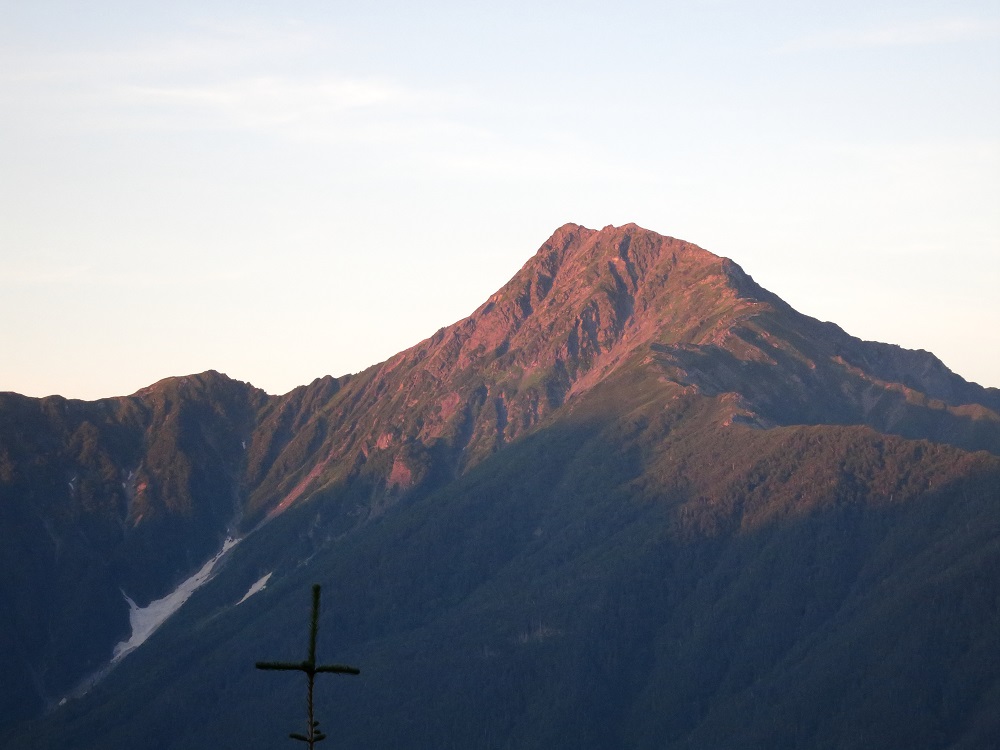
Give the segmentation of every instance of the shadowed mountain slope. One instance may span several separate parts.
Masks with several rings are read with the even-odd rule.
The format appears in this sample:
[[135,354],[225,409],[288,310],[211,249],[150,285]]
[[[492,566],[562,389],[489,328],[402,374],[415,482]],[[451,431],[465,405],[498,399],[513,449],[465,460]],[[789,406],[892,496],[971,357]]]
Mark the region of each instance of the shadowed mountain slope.
[[[757,285],[739,266],[690,244],[631,226],[596,231],[569,224],[557,230],[515,277],[470,316],[383,363],[349,379],[325,406],[317,410],[290,447],[295,459],[277,463],[273,480],[252,496],[251,510],[262,513],[281,494],[281,508],[312,492],[361,479],[376,500],[365,499],[358,513],[379,512],[385,502],[427,480],[451,477],[528,431],[621,368],[648,368],[684,389],[712,397],[725,394],[731,418],[765,426],[781,424],[865,424],[884,432],[1000,452],[1000,392],[963,381],[929,353],[858,340],[835,326],[803,316]],[[301,465],[297,473],[287,471],[292,463]]]
[[[343,740],[362,746],[453,747],[972,747],[995,730],[1000,686],[999,602],[988,582],[1000,566],[1000,392],[963,381],[929,353],[858,340],[834,325],[805,317],[759,286],[732,261],[632,225],[596,231],[570,224],[559,229],[505,286],[468,317],[364,373],[314,383],[274,397],[215,373],[169,379],[129,397],[88,403],[0,394],[0,510],[11,611],[0,622],[0,636],[15,665],[2,697],[10,747],[269,746],[284,736],[286,700],[242,670],[260,658],[278,657],[302,619],[297,597],[321,580],[330,612],[322,636],[364,671],[360,684],[334,691]],[[13,724],[51,704],[109,659],[114,644],[128,636],[128,612],[121,589],[141,605],[164,595],[211,556],[229,533],[246,537],[184,608],[85,697],[69,701],[40,724]],[[266,590],[237,605],[251,586],[270,572]]]
[[0,564],[7,573],[0,582],[0,596],[6,604],[0,616],[0,645],[9,657],[0,698],[0,716],[15,718],[58,699],[86,675],[107,663],[114,644],[128,635],[128,609],[122,591],[143,604],[163,594],[209,557],[241,515],[241,494],[245,460],[241,444],[252,431],[266,394],[212,372],[202,375],[164,380],[129,397],[85,402],[54,397],[35,399],[0,393]]

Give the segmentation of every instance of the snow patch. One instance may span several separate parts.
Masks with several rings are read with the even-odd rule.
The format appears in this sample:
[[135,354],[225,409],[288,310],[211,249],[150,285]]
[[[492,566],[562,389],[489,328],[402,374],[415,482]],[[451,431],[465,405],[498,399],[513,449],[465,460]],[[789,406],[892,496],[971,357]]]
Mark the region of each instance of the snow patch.
[[246,593],[236,604],[237,607],[253,595],[264,589],[273,572],[269,572],[252,585]]
[[191,595],[196,590],[209,580],[211,572],[216,564],[227,551],[240,541],[231,537],[226,539],[221,550],[198,571],[182,583],[172,592],[163,598],[153,601],[147,607],[139,607],[123,590],[122,593],[130,608],[131,637],[115,646],[111,664],[116,663],[141,645],[171,616],[178,611]]

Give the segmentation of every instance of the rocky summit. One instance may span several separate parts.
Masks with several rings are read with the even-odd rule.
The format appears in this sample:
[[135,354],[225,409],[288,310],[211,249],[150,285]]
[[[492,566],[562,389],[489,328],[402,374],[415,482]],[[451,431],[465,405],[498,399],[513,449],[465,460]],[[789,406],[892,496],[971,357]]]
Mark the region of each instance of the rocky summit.
[[15,748],[271,748],[299,725],[299,683],[253,671],[261,658],[299,658],[311,583],[324,585],[320,658],[359,666],[360,677],[317,685],[317,711],[331,740],[344,747],[454,748],[990,747],[1000,732],[1000,391],[964,381],[930,353],[859,340],[836,326],[799,314],[729,259],[633,225],[593,230],[569,223],[555,231],[514,277],[469,316],[363,373],[321,379],[276,397],[215,372],[166,379],[130,396],[91,402],[0,394],[0,549],[4,570],[0,644],[9,658],[0,692],[0,746]]

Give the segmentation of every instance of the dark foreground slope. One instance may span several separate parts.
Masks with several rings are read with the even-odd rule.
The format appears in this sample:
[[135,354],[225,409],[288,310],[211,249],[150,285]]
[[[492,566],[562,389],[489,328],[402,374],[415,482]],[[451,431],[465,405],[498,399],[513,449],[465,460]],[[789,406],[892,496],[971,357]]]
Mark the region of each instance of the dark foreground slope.
[[[878,434],[861,427],[788,427],[762,431],[741,425],[711,425],[713,406],[693,397],[669,413],[637,382],[628,402],[616,384],[594,391],[572,416],[511,445],[440,490],[399,503],[376,520],[345,534],[335,501],[296,507],[235,549],[223,570],[174,620],[84,699],[66,706],[31,731],[38,747],[273,748],[302,723],[302,681],[252,669],[258,658],[299,659],[305,644],[309,583],[325,584],[320,659],[357,664],[362,676],[320,678],[318,716],[341,747],[462,748],[985,747],[996,734],[1000,663],[996,577],[1000,570],[1000,458]],[[272,572],[265,590],[236,605],[253,582]],[[622,408],[628,416],[608,419],[608,405]]]
[[[835,327],[800,316],[725,259],[633,226],[595,231],[569,225],[559,230],[514,279],[467,319],[360,375],[319,381],[280,398],[245,390],[242,428],[213,432],[206,413],[190,421],[203,442],[179,441],[197,458],[214,445],[220,458],[190,459],[226,469],[233,482],[193,503],[234,513],[227,523],[209,523],[219,541],[227,528],[250,534],[223,560],[220,572],[179,613],[84,698],[69,701],[40,721],[11,728],[4,747],[271,747],[302,726],[299,681],[251,668],[259,658],[301,659],[311,582],[325,584],[320,659],[361,666],[361,677],[321,679],[319,715],[332,742],[347,746],[420,748],[791,747],[986,747],[1000,729],[1000,605],[995,584],[1000,569],[1000,422],[997,392],[958,379],[930,354],[859,341]],[[266,589],[238,604],[253,584],[269,573]]]

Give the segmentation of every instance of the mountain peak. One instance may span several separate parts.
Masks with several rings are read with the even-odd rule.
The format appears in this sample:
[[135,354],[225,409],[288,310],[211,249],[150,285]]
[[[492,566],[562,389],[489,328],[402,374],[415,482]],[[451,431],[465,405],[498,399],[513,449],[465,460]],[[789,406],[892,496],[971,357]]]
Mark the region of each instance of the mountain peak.
[[543,258],[548,268],[554,261],[558,266],[566,262],[587,265],[597,262],[617,259],[621,261],[635,264],[638,271],[648,270],[663,260],[666,254],[675,262],[677,253],[688,254],[706,264],[718,261],[719,257],[697,246],[672,237],[664,236],[631,223],[620,226],[608,225],[598,231],[573,223],[567,223],[556,230],[524,267],[529,268]]
[[[491,402],[496,415],[491,446],[507,442],[529,428],[568,398],[590,389],[624,364],[650,358],[653,345],[718,343],[726,338],[735,324],[767,306],[766,295],[738,266],[695,245],[650,231],[633,224],[596,230],[569,223],[557,229],[513,278],[469,316],[372,370],[372,393],[400,393],[384,402],[397,415],[386,419],[394,423],[429,408],[421,432],[450,419],[456,403]],[[397,382],[404,372],[410,372],[408,384]]]
[[[276,472],[272,447],[252,445],[250,452],[267,478],[253,500],[252,513],[281,498],[273,514],[311,494],[362,475],[387,501],[435,477],[457,474],[532,431],[567,405],[569,413],[601,401],[588,399],[594,391],[616,381],[609,391],[663,404],[697,403],[709,410],[718,429],[740,422],[759,426],[831,422],[864,424],[905,435],[932,435],[966,447],[993,447],[992,427],[973,435],[966,424],[971,415],[992,422],[998,418],[988,408],[962,406],[982,397],[954,375],[933,371],[919,383],[909,381],[903,371],[924,371],[924,358],[902,364],[902,354],[885,345],[860,342],[837,327],[803,316],[760,286],[735,263],[694,245],[632,224],[598,230],[567,223],[556,230],[513,277],[471,315],[384,362],[341,382],[306,414],[288,449],[307,470],[293,476]],[[929,410],[923,405],[929,394],[948,394],[949,403]],[[277,410],[274,436],[283,432]]]
[[772,299],[734,263],[692,244],[630,224],[594,230],[570,223],[558,228],[521,270],[466,321],[468,326],[490,332],[480,343],[484,348],[519,345],[531,349],[565,342],[565,351],[552,353],[551,359],[586,360],[577,364],[590,365],[593,358],[625,343],[627,349],[655,338],[662,343],[704,343],[722,336],[732,322]]

